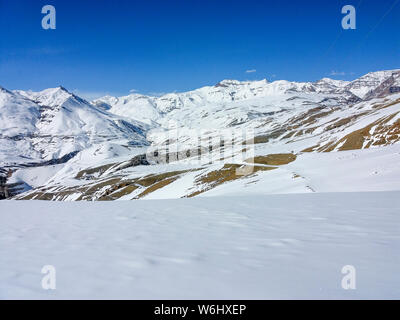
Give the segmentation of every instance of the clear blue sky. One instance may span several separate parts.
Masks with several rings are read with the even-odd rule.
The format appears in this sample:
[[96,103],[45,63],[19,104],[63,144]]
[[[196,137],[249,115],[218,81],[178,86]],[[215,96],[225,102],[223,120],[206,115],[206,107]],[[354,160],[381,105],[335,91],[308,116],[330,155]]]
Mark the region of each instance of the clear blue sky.
[[[344,1],[328,0],[275,1],[231,0],[162,0],[120,1],[116,0],[70,1],[49,0],[41,1],[0,0],[0,85],[10,89],[40,90],[61,85],[90,97],[107,93],[121,95],[133,90],[143,93],[183,91],[214,84],[223,79],[284,79],[298,81],[312,81],[328,76],[338,79],[353,79],[369,71],[400,68],[400,0],[348,0]],[[357,6],[357,30],[343,30],[341,26],[341,7],[346,4]],[[55,5],[57,21],[56,30],[42,30],[41,25],[41,7],[46,4]],[[257,70],[249,74],[245,70]]]

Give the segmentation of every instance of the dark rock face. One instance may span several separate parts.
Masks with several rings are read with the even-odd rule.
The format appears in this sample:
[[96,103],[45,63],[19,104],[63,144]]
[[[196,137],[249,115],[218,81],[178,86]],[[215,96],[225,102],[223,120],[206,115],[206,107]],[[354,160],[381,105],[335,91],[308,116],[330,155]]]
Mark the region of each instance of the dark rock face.
[[7,172],[5,169],[1,168],[0,169],[0,200],[4,199],[8,197],[6,185],[7,179]]
[[390,87],[389,91],[391,92],[389,93],[399,93],[400,91],[400,86],[392,86],[394,87]]
[[0,200],[2,200],[10,197],[10,185],[7,184],[7,180],[11,173],[8,171],[2,168],[0,168]]
[[2,200],[8,197],[8,193],[6,188],[5,183],[6,180],[2,180],[5,178],[1,177],[0,178],[0,200]]
[[0,200],[4,200],[5,199],[10,198],[24,191],[24,183],[17,183],[7,184],[7,178],[3,176],[0,176]]

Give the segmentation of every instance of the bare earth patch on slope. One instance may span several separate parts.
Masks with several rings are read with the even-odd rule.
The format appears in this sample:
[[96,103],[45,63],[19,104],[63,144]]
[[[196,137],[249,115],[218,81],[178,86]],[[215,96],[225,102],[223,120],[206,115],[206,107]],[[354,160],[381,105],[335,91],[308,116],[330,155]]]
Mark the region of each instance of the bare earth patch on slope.
[[194,197],[200,194],[210,190],[222,184],[243,178],[248,177],[259,171],[268,171],[273,170],[278,168],[276,167],[259,166],[255,166],[236,164],[226,164],[219,170],[211,171],[204,176],[200,176],[195,182],[195,183],[202,188],[186,196],[189,197]]
[[277,165],[284,165],[292,162],[296,160],[296,155],[291,153],[283,153],[281,154],[271,154],[264,156],[257,156],[253,158],[255,159],[250,159],[246,160],[246,162],[259,164],[276,166]]
[[372,146],[385,145],[389,145],[400,141],[400,118],[393,123],[389,122],[400,113],[398,111],[388,116],[382,118],[360,129],[354,131],[348,134],[335,143],[331,142],[318,149],[318,151],[329,152],[336,150],[340,151],[360,149],[368,148]]

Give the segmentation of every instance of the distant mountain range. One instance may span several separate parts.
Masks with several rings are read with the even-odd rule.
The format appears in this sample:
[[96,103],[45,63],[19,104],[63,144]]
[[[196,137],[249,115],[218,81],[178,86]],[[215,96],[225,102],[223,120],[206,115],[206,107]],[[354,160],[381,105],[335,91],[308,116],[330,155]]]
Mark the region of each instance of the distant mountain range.
[[[174,198],[221,194],[311,192],[327,191],[400,190],[400,166],[392,165],[398,161],[400,134],[400,70],[370,72],[351,82],[326,78],[313,82],[223,80],[217,84],[182,93],[171,93],[158,97],[135,94],[122,97],[108,96],[89,102],[61,87],[35,92],[0,88],[0,174],[3,178],[0,188],[0,197],[12,197],[20,199],[73,200],[106,200],[152,198]],[[247,136],[228,144],[227,132],[251,132],[255,135],[251,139]],[[237,169],[250,169],[247,174],[237,175]],[[348,181],[339,175],[341,169],[345,170]]]

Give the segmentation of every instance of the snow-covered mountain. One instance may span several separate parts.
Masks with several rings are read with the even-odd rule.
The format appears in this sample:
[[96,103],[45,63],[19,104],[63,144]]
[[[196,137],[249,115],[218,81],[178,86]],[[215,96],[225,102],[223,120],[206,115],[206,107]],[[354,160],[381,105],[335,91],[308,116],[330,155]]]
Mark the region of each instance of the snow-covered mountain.
[[[9,183],[25,182],[32,189],[18,196],[25,199],[96,200],[191,197],[201,195],[251,193],[338,191],[347,187],[354,191],[365,190],[400,190],[400,169],[395,166],[400,138],[400,70],[373,72],[351,82],[325,78],[315,82],[261,81],[224,80],[214,85],[187,92],[166,94],[159,97],[134,94],[122,97],[105,96],[90,103],[60,87],[39,92],[0,89],[0,168],[14,170]],[[251,169],[248,174],[236,175],[238,169]],[[379,166],[380,159],[385,159],[385,165]],[[351,183],[343,179],[344,172]]]
[[4,165],[9,166],[53,160],[61,158],[66,155],[78,152],[94,145],[112,141],[119,141],[128,145],[146,145],[145,133],[148,128],[146,124],[114,115],[98,108],[81,98],[69,92],[63,86],[38,92],[10,91],[1,88],[0,95],[0,123],[1,155],[0,162]]
[[165,114],[176,109],[201,107],[205,107],[211,104],[223,104],[260,98],[267,98],[278,95],[294,93],[309,93],[340,94],[350,98],[354,98],[346,86],[350,84],[349,82],[325,78],[313,83],[309,82],[300,83],[299,82],[279,81],[269,82],[265,79],[260,81],[248,81],[224,80],[213,86],[208,86],[188,92],[166,94],[160,97],[156,97],[134,94],[119,98],[108,96],[95,100],[93,104],[109,106],[114,113],[120,113],[127,112],[128,115],[134,118],[139,117],[143,120],[148,119],[156,120],[160,118],[160,113]]
[[[52,203],[41,201],[0,201],[0,298],[47,299],[90,298],[177,299],[258,299],[283,298],[398,299],[400,280],[398,275],[400,240],[399,235],[400,155],[400,71],[373,72],[351,82],[325,78],[315,82],[253,81],[224,80],[215,85],[181,93],[173,93],[157,97],[134,94],[123,97],[105,97],[89,102],[60,87],[37,92],[0,89],[0,199],[78,201],[144,199],[148,201],[101,203]],[[57,290],[43,290],[40,284],[40,270],[49,263],[57,269]],[[347,267],[353,267],[357,275],[357,290],[343,290]]]
[[106,96],[100,99],[94,100],[92,103],[96,106],[103,109],[110,111],[112,113],[122,116],[126,116],[131,118],[137,120],[147,123],[150,125],[161,117],[161,113],[157,108],[152,97],[150,97],[138,94],[132,94],[127,96],[121,97],[116,97]]
[[376,89],[383,83],[389,79],[396,78],[394,79],[399,79],[400,73],[400,69],[396,70],[389,70],[385,71],[371,72],[353,81],[345,87],[350,91],[356,95],[361,98],[372,98],[367,96],[370,92],[372,92]]

